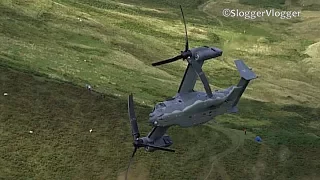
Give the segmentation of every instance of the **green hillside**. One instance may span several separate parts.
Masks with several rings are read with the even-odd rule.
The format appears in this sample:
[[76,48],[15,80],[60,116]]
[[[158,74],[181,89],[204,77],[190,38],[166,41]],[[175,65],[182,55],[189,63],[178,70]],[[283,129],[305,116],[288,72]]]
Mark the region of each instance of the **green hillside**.
[[[243,59],[260,77],[251,82],[239,104],[239,113],[235,115],[221,115],[213,122],[190,128],[171,127],[168,132],[174,143],[172,147],[177,153],[157,152],[147,153],[142,150],[138,151],[129,173],[129,179],[224,179],[295,179],[299,180],[320,179],[320,39],[320,5],[319,1],[305,0],[264,1],[252,0],[207,1],[131,0],[37,0],[5,0],[0,2],[0,159],[0,179],[122,179],[133,148],[127,112],[127,95],[133,92],[140,131],[145,136],[151,128],[146,121],[154,103],[175,95],[187,64],[181,61],[155,68],[150,63],[176,56],[184,47],[184,27],[181,21],[179,5],[183,5],[187,23],[190,47],[214,46],[224,50],[223,55],[215,60],[207,61],[203,67],[213,89],[225,88],[237,83],[240,77],[232,60]],[[271,9],[301,11],[301,17],[287,19],[268,17],[249,19],[222,16],[222,10],[227,8],[246,11]],[[264,141],[260,144],[253,141],[258,134]],[[90,93],[86,88],[89,83],[95,91]],[[203,90],[202,85],[199,81],[196,89]],[[244,135],[242,128],[247,128],[248,134]]]

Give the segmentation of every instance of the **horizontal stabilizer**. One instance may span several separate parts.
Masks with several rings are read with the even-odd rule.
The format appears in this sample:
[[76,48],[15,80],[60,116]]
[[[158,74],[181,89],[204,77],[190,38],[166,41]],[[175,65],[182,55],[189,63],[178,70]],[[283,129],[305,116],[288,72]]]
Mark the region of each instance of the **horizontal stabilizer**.
[[249,69],[245,63],[241,60],[237,60],[233,61],[235,62],[237,69],[239,72],[241,77],[245,79],[246,80],[251,80],[257,78],[256,74],[251,70]]

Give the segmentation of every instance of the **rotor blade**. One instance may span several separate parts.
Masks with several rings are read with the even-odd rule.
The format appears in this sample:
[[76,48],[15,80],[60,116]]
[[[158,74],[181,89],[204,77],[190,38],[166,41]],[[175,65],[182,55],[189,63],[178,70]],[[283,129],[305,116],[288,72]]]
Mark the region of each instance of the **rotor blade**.
[[137,150],[137,147],[135,147],[131,157],[129,161],[129,162],[126,173],[125,178],[125,180],[127,180],[127,175],[131,164],[134,156]]
[[186,24],[184,15],[181,4],[180,6],[180,9],[182,14],[184,26],[185,28],[185,42],[186,40],[185,44],[186,42],[185,47],[185,51],[188,51],[189,50],[188,37]]
[[134,95],[130,94],[128,100],[128,110],[129,118],[131,126],[132,134],[134,138],[134,140],[140,137],[140,135],[137,122],[135,113],[134,108],[133,96]]
[[182,58],[182,55],[179,55],[173,58],[161,61],[157,62],[152,64],[152,66],[156,66],[164,64],[173,62],[178,60]]
[[147,144],[149,145],[146,145],[146,146],[154,148],[160,150],[171,152],[175,152],[175,150],[165,148],[157,146],[151,145]]
[[191,64],[194,69],[200,78],[204,86],[206,92],[209,98],[213,97],[212,96],[212,92],[208,81],[198,62],[194,61],[192,61]]

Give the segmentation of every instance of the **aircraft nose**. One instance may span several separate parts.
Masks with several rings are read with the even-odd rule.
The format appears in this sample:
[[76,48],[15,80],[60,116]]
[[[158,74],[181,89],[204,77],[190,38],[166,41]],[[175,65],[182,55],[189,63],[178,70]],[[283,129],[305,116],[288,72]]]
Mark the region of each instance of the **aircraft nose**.
[[155,115],[157,114],[154,113],[150,113],[149,116],[149,122],[154,125],[156,125],[156,124],[158,121],[159,117]]

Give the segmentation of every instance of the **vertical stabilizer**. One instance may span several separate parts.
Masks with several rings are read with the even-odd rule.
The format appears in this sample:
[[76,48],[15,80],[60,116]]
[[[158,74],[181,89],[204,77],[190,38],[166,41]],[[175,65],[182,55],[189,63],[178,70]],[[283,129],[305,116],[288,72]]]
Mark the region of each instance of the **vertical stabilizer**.
[[235,99],[233,104],[233,108],[234,107],[238,104],[239,100],[244,92],[246,88],[250,81],[251,80],[257,78],[256,74],[241,60],[236,60],[234,61],[235,63],[238,71],[239,71],[241,79],[240,80],[238,84],[236,89],[234,91],[230,97],[232,99],[236,98]]
[[250,70],[247,66],[242,60],[236,60],[233,62],[235,62],[237,69],[239,72],[241,77],[246,80],[249,81],[258,77],[256,75],[251,69]]

